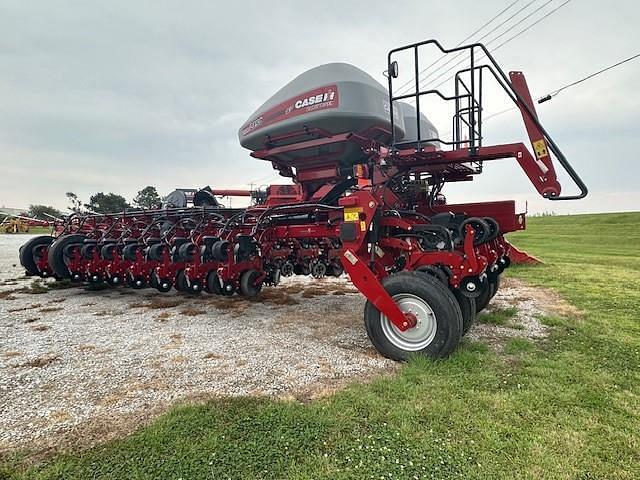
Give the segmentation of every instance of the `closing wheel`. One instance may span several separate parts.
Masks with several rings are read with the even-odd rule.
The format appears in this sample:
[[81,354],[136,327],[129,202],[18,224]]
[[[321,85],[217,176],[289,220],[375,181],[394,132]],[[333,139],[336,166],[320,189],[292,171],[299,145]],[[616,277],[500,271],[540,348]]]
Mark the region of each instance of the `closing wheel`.
[[203,286],[201,281],[197,279],[192,280],[188,279],[187,280],[187,291],[188,293],[196,295],[202,293],[203,289]]
[[183,269],[182,269],[178,271],[178,272],[175,279],[175,289],[178,291],[183,292],[187,292],[188,290],[188,286],[186,277],[185,273]]
[[292,276],[294,273],[294,266],[291,261],[286,261],[281,265],[280,269],[282,276],[287,277]]
[[118,286],[122,284],[122,277],[117,274],[113,274],[115,275],[111,275],[107,276],[106,281],[109,285],[114,286]]
[[478,313],[485,309],[488,305],[493,297],[496,293],[499,287],[500,283],[500,276],[498,275],[494,280],[490,280],[482,290],[481,294],[476,298],[476,312]]
[[500,277],[500,275],[498,275],[492,283],[492,287],[491,291],[490,298],[493,298],[499,290],[501,282]]
[[134,289],[143,289],[147,287],[147,283],[145,278],[142,276],[135,276],[135,277],[129,279],[129,286]]
[[314,278],[318,279],[322,278],[326,275],[327,271],[327,269],[326,264],[320,261],[316,262],[311,265],[311,274]]
[[207,274],[206,281],[206,288],[209,293],[215,294],[219,295],[222,294],[222,285],[220,279],[215,271],[211,271]]
[[36,251],[40,248],[48,246],[53,242],[53,237],[49,236],[37,236],[28,241],[20,247],[19,256],[20,263],[29,275],[39,275],[40,273],[39,269],[38,269],[35,257]]
[[69,259],[68,255],[74,251],[77,248],[79,254],[85,236],[80,234],[71,234],[58,237],[51,245],[47,252],[48,258],[48,263],[54,274],[61,278],[70,278],[71,274],[67,265]]
[[156,287],[155,287],[158,291],[162,293],[166,293],[170,291],[173,285],[170,279],[166,278],[159,278],[157,274],[155,272],[151,275],[155,278],[154,282],[156,283]]
[[240,292],[245,296],[251,298],[257,296],[260,292],[262,288],[262,281],[258,282],[256,281],[260,276],[259,272],[253,269],[245,271],[240,278]]
[[364,315],[365,326],[369,337],[374,346],[382,355],[395,360],[407,360],[411,354],[419,354],[434,358],[446,357],[456,348],[462,335],[463,321],[461,309],[453,293],[434,278],[415,272],[402,272],[386,278],[381,282],[402,312],[411,312],[417,319],[416,326],[405,331],[401,331],[368,300],[365,306]]
[[462,327],[462,335],[465,336],[473,324],[476,318],[476,299],[468,297],[462,294],[461,294],[459,290],[452,290],[454,295],[459,304],[462,315],[463,326]]

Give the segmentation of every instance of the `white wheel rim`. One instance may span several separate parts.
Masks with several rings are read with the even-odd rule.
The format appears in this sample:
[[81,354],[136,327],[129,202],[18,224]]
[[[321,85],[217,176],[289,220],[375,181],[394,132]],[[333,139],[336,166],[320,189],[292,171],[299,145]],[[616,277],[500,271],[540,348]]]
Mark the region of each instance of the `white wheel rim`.
[[392,297],[401,311],[405,313],[409,312],[416,316],[416,326],[403,332],[394,325],[384,314],[380,314],[381,325],[383,332],[389,341],[396,347],[406,351],[417,351],[422,350],[431,344],[435,337],[437,332],[437,327],[436,316],[429,304],[419,297],[411,294],[398,294]]

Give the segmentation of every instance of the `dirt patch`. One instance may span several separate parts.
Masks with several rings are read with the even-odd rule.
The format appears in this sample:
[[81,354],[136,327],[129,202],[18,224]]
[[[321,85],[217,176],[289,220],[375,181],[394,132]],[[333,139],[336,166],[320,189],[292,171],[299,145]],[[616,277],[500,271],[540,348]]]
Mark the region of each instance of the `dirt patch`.
[[40,313],[44,313],[61,311],[64,309],[61,307],[46,307],[39,310]]
[[[485,311],[481,313],[468,335],[472,339],[484,342],[497,352],[503,352],[505,346],[510,339],[519,338],[534,340],[546,337],[550,332],[549,328],[540,322],[539,317],[553,315],[574,318],[579,318],[583,315],[581,311],[571,305],[555,292],[549,289],[532,286],[520,280],[511,278],[503,278],[500,289]],[[484,314],[493,321],[483,321]],[[496,318],[505,320],[496,322]]]
[[41,368],[46,367],[54,362],[58,361],[60,358],[58,355],[52,354],[51,355],[47,355],[39,357],[33,359],[18,365],[15,367],[26,368]]

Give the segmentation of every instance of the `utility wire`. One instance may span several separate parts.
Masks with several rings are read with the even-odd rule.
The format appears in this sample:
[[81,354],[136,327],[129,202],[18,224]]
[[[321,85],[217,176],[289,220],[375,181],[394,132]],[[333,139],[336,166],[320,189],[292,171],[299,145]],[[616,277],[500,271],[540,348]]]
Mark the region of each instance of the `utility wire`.
[[[525,21],[533,15],[555,0],[547,0],[544,4],[534,10],[526,15],[497,36],[487,41],[485,45],[489,45],[494,42]],[[495,30],[488,32],[484,35],[476,40],[475,44],[480,42],[492,34],[503,25],[508,22],[536,1],[537,0],[532,0],[521,8],[499,25],[497,26]],[[434,80],[436,80],[462,63],[467,61],[466,57],[450,67],[440,74],[436,76]],[[439,72],[437,70],[422,78],[419,83],[421,87],[429,83],[428,79]],[[442,67],[446,66],[460,57],[465,55],[465,51],[456,54],[447,62]]]
[[597,76],[607,71],[640,57],[640,53],[638,53],[621,61],[600,70],[576,81],[566,85],[538,99],[538,103],[540,104],[550,100],[564,90],[579,84]]
[[[456,48],[462,45],[485,28],[492,23],[515,5],[522,0],[514,0],[510,4],[472,33],[458,43],[454,48]],[[420,71],[419,75],[421,75],[444,59],[448,55],[444,54],[441,57]],[[401,91],[411,84],[415,80],[411,79],[398,87],[398,91]],[[523,9],[521,9],[496,27],[496,29],[507,22]],[[524,8],[525,8],[536,0],[531,0]]]
[[[494,52],[523,34],[532,28],[536,25],[550,16],[561,8],[568,4],[572,0],[565,0],[564,2],[548,12],[537,20],[533,22],[517,33],[490,50]],[[547,2],[529,14],[496,37],[487,42],[485,46],[488,46],[503,36],[514,28],[551,3],[554,0],[548,0]],[[432,82],[442,77],[447,73],[468,60],[466,57],[443,72],[432,80]],[[447,82],[455,76],[455,74],[446,78],[435,86],[434,89],[436,89]],[[477,60],[481,59],[485,56],[482,52]]]

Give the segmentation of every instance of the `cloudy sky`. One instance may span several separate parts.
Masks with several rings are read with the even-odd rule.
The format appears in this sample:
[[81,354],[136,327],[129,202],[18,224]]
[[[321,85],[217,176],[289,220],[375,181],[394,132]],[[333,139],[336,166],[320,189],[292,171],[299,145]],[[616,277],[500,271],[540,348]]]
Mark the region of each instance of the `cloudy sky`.
[[[263,101],[296,75],[319,64],[340,60],[355,64],[382,82],[388,49],[433,37],[452,47],[509,4],[512,0],[331,1],[319,2],[120,1],[99,2],[0,0],[0,206],[24,207],[37,202],[66,208],[65,191],[75,191],[83,200],[96,191],[112,191],[130,198],[148,183],[164,194],[176,187],[214,186],[244,188],[250,183],[279,183],[268,163],[250,158],[237,142],[237,129]],[[640,61],[634,61],[565,92],[537,108],[544,124],[592,190],[587,201],[557,203],[541,200],[514,162],[504,161],[490,165],[476,182],[454,186],[446,191],[451,201],[515,198],[532,211],[578,212],[640,210],[638,138],[640,134]],[[524,70],[534,96],[539,96],[640,51],[640,7],[635,0],[573,0],[533,28],[494,53],[505,70]],[[486,142],[525,141],[516,111],[494,117],[485,126]],[[553,0],[521,28],[565,1]],[[549,2],[535,0],[522,15]],[[484,105],[488,114],[502,110],[497,106]],[[519,9],[532,0],[520,0]]]

